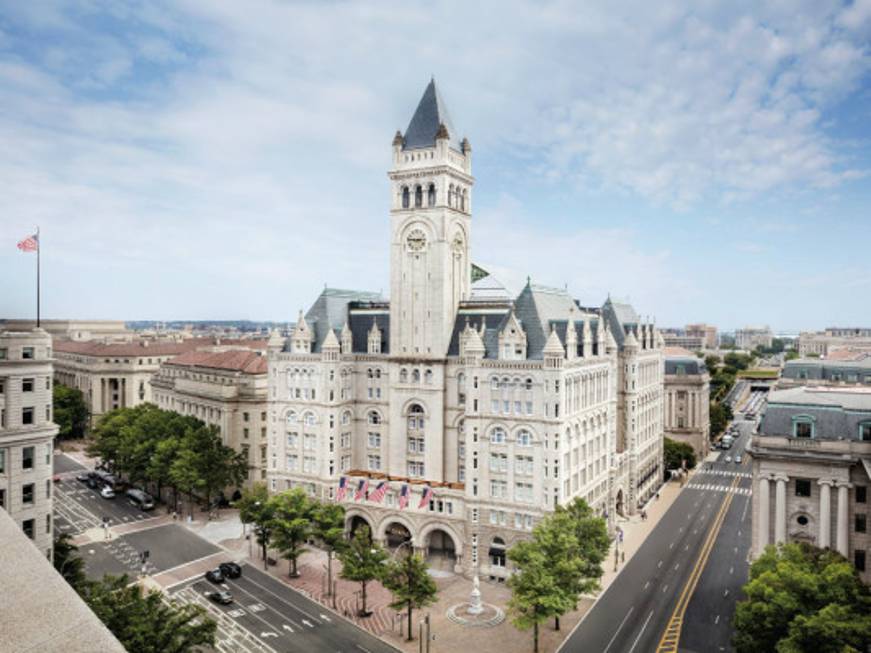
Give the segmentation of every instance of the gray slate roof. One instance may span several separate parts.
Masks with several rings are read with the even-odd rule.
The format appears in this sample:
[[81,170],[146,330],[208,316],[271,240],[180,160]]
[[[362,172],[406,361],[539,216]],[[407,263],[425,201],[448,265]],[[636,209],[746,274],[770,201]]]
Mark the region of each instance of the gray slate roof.
[[544,348],[551,330],[551,322],[563,321],[563,336],[560,340],[564,343],[565,328],[571,308],[579,313],[578,305],[570,296],[567,291],[563,289],[534,285],[529,281],[515,301],[515,310],[518,318],[527,335],[527,358],[532,359],[542,359]]
[[871,357],[858,361],[830,361],[812,358],[808,359],[797,359],[786,362],[782,374],[783,378],[796,379],[823,380],[832,381],[837,376],[839,381],[847,381],[850,376],[855,375],[858,382],[862,382],[866,380],[871,380]]
[[679,367],[683,367],[685,375],[700,375],[707,371],[703,361],[694,356],[690,357],[682,356],[677,357],[667,357],[664,361],[666,375],[676,375]]
[[810,416],[814,422],[814,437],[818,439],[857,439],[859,434],[859,424],[865,422],[871,422],[871,392],[858,390],[837,390],[802,386],[795,388],[770,392],[767,407],[760,423],[759,432],[763,435],[792,436],[793,417],[804,415]]
[[440,124],[444,124],[448,131],[450,147],[461,152],[459,132],[454,128],[445,104],[436,86],[433,78],[426,88],[422,97],[404,135],[403,142],[403,150],[434,147],[435,139]]
[[[329,329],[333,329],[340,340],[341,330],[348,317],[348,306],[350,302],[369,301],[384,301],[380,293],[330,288],[325,288],[305,315],[305,320],[315,333],[315,339],[312,349],[312,353],[318,353]],[[371,326],[371,321],[366,330]]]
[[[481,324],[485,323],[485,331],[483,339],[485,347],[485,358],[494,359],[498,357],[498,336],[508,320],[511,310],[511,303],[496,305],[487,304],[486,308],[476,303],[468,303],[460,305],[453,329],[448,351],[448,356],[459,356],[459,345],[460,333],[465,329],[467,322],[473,328],[480,331]],[[521,326],[526,330],[526,325],[522,323]]]
[[634,329],[640,323],[640,319],[634,309],[630,304],[615,302],[609,296],[602,308],[602,314],[606,321],[606,325],[609,327],[618,346],[622,349],[625,339],[627,326]]
[[368,335],[373,323],[376,323],[381,332],[381,353],[389,354],[390,316],[388,302],[382,301],[380,302],[355,302],[349,305],[349,326],[352,331],[352,352],[357,353],[368,353]]

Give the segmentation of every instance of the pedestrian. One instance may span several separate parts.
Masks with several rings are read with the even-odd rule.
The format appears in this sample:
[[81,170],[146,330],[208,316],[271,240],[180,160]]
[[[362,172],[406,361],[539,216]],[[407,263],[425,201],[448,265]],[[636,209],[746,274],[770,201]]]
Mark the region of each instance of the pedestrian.
[[621,552],[621,562],[624,563],[625,563],[625,551]]
[[178,516],[178,514],[176,510],[173,510],[172,515],[173,521],[176,521]]

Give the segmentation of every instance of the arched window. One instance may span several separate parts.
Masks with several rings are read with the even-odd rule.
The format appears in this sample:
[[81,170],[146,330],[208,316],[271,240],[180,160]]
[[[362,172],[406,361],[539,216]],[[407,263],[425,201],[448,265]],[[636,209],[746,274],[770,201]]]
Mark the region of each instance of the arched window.
[[424,380],[425,384],[432,384],[433,378],[433,374],[432,370],[427,369],[425,372],[424,376]]
[[298,423],[298,417],[296,411],[289,411],[286,417],[286,422],[288,426],[295,425]]
[[489,555],[490,565],[494,567],[500,567],[504,568],[506,565],[506,548],[505,541],[500,537],[494,537],[489,548]]
[[367,374],[368,378],[372,379],[374,375],[372,367],[367,369]]
[[307,412],[304,416],[304,424],[307,426],[314,426],[316,423],[316,418],[315,414],[311,412]]
[[504,428],[496,426],[492,429],[490,433],[490,444],[505,444],[506,438],[506,434]]
[[375,377],[376,379],[380,379],[381,377],[381,372],[380,368],[376,369],[375,370]]
[[431,183],[428,188],[428,206],[433,207],[436,201],[436,196],[435,185]]
[[454,188],[453,184],[451,184],[448,189],[447,202],[449,207],[452,207],[453,203],[453,198]]
[[419,383],[420,381],[420,372],[417,368],[412,371],[412,382],[415,383]]
[[402,189],[402,208],[406,209],[410,207],[410,192],[408,187],[404,186]]
[[457,378],[458,405],[464,405],[466,400],[466,390],[465,375],[461,372],[457,377]]
[[419,404],[412,404],[408,410],[408,426],[409,430],[423,430],[425,425],[424,410]]
[[529,431],[524,429],[525,430],[520,430],[517,434],[517,445],[520,446],[527,447],[532,446],[532,436]]
[[400,383],[407,383],[408,379],[408,375],[407,370],[403,368],[400,371],[399,379],[400,377]]
[[351,414],[348,410],[342,414],[341,419],[341,423],[342,425],[346,425],[350,423],[351,419]]
[[467,191],[463,190],[462,191],[458,191],[459,199],[459,207],[461,211],[465,211],[465,204],[466,192]]
[[368,423],[371,425],[379,425],[383,422],[380,415],[377,411],[369,411],[368,416]]
[[423,191],[421,186],[417,185],[415,189],[415,207],[418,208],[422,207],[423,201]]

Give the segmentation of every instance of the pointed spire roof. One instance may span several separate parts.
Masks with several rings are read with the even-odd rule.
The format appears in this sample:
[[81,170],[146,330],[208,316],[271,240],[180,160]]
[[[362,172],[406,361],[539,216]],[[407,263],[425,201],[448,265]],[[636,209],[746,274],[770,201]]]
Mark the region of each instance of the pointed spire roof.
[[300,309],[298,319],[294,331],[294,336],[310,335],[310,332],[308,324],[304,316],[302,309]]
[[634,330],[630,327],[624,341],[624,344],[627,349],[632,348],[638,349],[639,345],[638,340],[635,335]]
[[433,147],[436,143],[437,136],[442,129],[447,131],[450,146],[457,151],[462,151],[460,141],[459,134],[453,125],[444,102],[433,78],[428,85],[406,130],[403,141],[403,150]]
[[466,326],[463,332],[465,339],[465,345],[464,349],[466,354],[476,354],[482,356],[486,353],[486,348],[479,332],[467,322]]
[[555,329],[552,329],[543,350],[544,356],[556,356],[563,357],[565,354],[565,350]]
[[340,349],[340,345],[338,340],[333,329],[329,329],[322,345],[323,350],[329,349],[338,350]]
[[281,334],[278,328],[273,328],[270,333],[270,335],[267,344],[268,347],[274,347],[281,348],[284,344],[284,339]]

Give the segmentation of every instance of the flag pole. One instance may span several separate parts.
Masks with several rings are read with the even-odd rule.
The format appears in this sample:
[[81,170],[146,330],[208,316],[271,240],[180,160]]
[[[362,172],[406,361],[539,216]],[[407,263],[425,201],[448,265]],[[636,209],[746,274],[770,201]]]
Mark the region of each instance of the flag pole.
[[36,229],[37,241],[37,316],[36,325],[38,329],[40,326],[40,257],[41,243],[39,237],[39,228],[38,225]]

